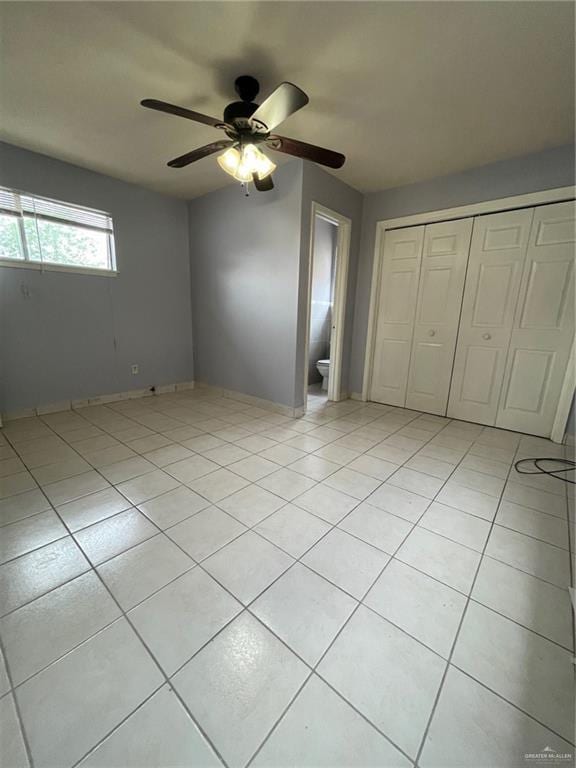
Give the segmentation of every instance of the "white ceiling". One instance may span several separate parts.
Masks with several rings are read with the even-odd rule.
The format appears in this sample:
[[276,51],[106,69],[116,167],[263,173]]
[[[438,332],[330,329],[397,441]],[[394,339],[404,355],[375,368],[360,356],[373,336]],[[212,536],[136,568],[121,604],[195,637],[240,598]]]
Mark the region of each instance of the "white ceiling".
[[1,2],[0,136],[3,140],[166,193],[191,198],[227,183],[213,156],[179,171],[165,167],[168,159],[222,136],[215,129],[140,108],[139,101],[146,97],[165,100],[220,117],[225,104],[234,99],[233,80],[238,74],[252,74],[260,79],[264,96],[281,80],[292,80],[310,95],[310,104],[283,124],[279,132],[346,153],[347,164],[334,174],[363,192],[388,188],[571,142],[574,128],[574,5],[569,2],[307,2]]

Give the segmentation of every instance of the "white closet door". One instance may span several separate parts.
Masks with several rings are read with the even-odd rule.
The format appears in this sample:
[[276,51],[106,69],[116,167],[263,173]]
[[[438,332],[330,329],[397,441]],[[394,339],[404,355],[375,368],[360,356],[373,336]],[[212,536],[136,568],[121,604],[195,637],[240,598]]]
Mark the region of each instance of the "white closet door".
[[533,221],[505,374],[496,426],[547,437],[551,434],[553,423],[574,336],[574,263],[576,232],[576,209],[573,201],[536,208]]
[[424,226],[386,231],[384,240],[382,264],[379,288],[379,294],[370,399],[375,401],[403,407],[405,401],[417,294],[424,233]]
[[474,224],[461,318],[447,416],[478,423],[495,425],[496,417],[525,258],[533,213],[533,209],[521,210],[477,217]]
[[407,388],[406,407],[444,416],[446,412],[460,314],[473,219],[468,219],[438,223],[426,226],[414,328],[410,368]]

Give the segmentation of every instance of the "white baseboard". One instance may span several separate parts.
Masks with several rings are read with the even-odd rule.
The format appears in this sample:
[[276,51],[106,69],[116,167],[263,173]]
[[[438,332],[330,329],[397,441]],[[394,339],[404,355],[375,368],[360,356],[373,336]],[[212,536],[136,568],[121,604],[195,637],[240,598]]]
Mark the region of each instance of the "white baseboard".
[[196,387],[209,390],[211,392],[220,394],[224,397],[242,402],[290,417],[299,417],[304,414],[304,410],[303,406],[295,408],[278,403],[265,399],[232,390],[229,390],[202,382],[196,382]]
[[31,408],[23,409],[2,413],[1,417],[3,422],[13,421],[15,420],[92,406],[101,405],[128,400],[141,398],[193,389],[195,385],[194,381],[157,386],[153,392],[148,388],[132,390],[116,393],[110,393],[90,398],[73,400],[47,404]]
[[352,400],[364,402],[367,400],[363,397],[362,393],[352,392],[351,392],[349,396],[351,400]]

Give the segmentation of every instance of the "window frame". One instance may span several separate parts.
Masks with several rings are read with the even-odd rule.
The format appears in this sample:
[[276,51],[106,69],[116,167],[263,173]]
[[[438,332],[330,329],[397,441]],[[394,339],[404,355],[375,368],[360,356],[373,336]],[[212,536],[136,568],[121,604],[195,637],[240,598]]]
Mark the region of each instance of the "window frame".
[[[113,219],[110,213],[68,202],[45,197],[6,187],[0,187],[0,191],[5,191],[19,198],[23,197],[35,201],[43,201],[108,217],[111,225],[110,230],[106,232],[107,248],[110,266],[104,269],[70,264],[36,261],[29,258],[29,249],[24,226],[24,219],[26,215],[22,211],[12,214],[7,210],[0,209],[0,213],[7,215],[13,215],[17,219],[23,258],[19,259],[10,259],[0,258],[0,267],[24,269],[46,272],[57,272],[112,277],[118,275],[118,270]],[[105,231],[104,229],[96,226],[84,225],[75,221],[56,217],[52,218],[40,215],[40,219],[50,219],[54,222],[87,230]]]

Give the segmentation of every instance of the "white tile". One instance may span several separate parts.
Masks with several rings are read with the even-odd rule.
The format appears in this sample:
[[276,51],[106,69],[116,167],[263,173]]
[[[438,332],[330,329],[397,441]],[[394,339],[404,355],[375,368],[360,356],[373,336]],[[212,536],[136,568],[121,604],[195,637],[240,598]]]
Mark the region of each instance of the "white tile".
[[234,473],[226,469],[218,469],[218,470],[188,483],[187,484],[190,488],[213,503],[217,502],[248,485],[248,481]]
[[185,447],[197,453],[203,453],[205,452],[226,444],[225,440],[206,434],[204,434],[181,442]]
[[400,449],[412,455],[418,451],[423,445],[424,441],[406,437],[400,434],[396,433],[387,438],[384,442],[385,445]]
[[29,768],[29,763],[16,709],[12,695],[8,695],[0,699],[0,764],[9,768]]
[[135,457],[136,453],[129,447],[118,442],[116,445],[111,446],[94,451],[86,452],[83,454],[91,465],[96,468],[101,468]]
[[318,667],[318,673],[332,685],[365,716],[388,736],[392,742],[414,758],[418,750],[446,664],[441,658],[402,631],[365,608],[360,607],[338,637]]
[[285,442],[290,447],[294,447],[307,453],[311,453],[319,450],[325,446],[325,441],[312,437],[307,434],[300,434]]
[[245,766],[308,675],[308,668],[264,627],[252,617],[245,613],[238,618],[181,670],[174,678],[174,684],[202,728],[231,767]]
[[4,455],[0,452],[0,477],[4,477],[26,471],[26,467],[20,459],[15,454],[11,456],[13,457],[2,459],[1,456]]
[[198,562],[204,559],[246,531],[246,527],[225,512],[214,506],[210,506],[166,531],[168,536]]
[[149,436],[128,441],[128,445],[131,449],[140,454],[144,454],[169,445],[173,442],[169,437],[158,434],[154,434]]
[[308,455],[290,464],[290,469],[317,481],[321,481],[325,479],[336,472],[340,469],[340,465],[334,463],[320,457],[312,455]]
[[303,563],[360,601],[388,561],[390,557],[380,550],[338,529],[334,528],[309,551],[302,559]]
[[277,635],[293,650],[310,665],[315,665],[357,605],[357,601],[312,571],[297,562],[293,567],[289,570],[258,598],[252,607],[252,611]]
[[218,502],[218,506],[226,511],[245,525],[251,527],[286,504],[285,500],[256,485],[250,485]]
[[168,686],[164,686],[133,714],[85,759],[79,765],[83,768],[107,768],[120,765],[124,768],[144,768],[144,766],[188,766],[192,768],[221,768],[221,763],[188,714],[174,693]]
[[385,481],[390,475],[398,469],[398,465],[388,461],[367,455],[362,455],[353,461],[348,465],[348,469],[356,471],[367,475],[381,481]]
[[465,451],[457,450],[435,444],[428,443],[418,452],[417,456],[424,456],[455,465],[461,461]]
[[508,501],[501,501],[496,518],[497,524],[525,534],[554,545],[561,548],[568,549],[569,541],[567,521]]
[[210,557],[203,563],[203,567],[221,584],[245,604],[250,602],[294,562],[292,558],[279,549],[256,534],[249,531]]
[[315,485],[314,481],[298,473],[294,472],[287,468],[283,468],[259,481],[258,485],[289,501],[293,500]]
[[476,603],[471,602],[468,607],[451,662],[515,705],[567,739],[572,738],[574,721],[573,673],[571,654],[553,643]]
[[175,488],[179,485],[178,481],[162,470],[156,470],[123,483],[118,486],[119,491],[134,504],[139,504],[143,502],[156,497],[166,492]]
[[202,476],[219,469],[219,465],[204,458],[198,455],[174,463],[166,466],[165,471],[172,476],[181,482],[187,484]]
[[226,466],[244,459],[250,458],[251,454],[245,450],[236,445],[230,444],[223,444],[225,445],[207,451],[203,454],[207,459],[216,463],[221,466]]
[[370,766],[385,766],[401,768],[409,768],[411,763],[321,680],[313,674],[253,762],[254,768],[289,768],[296,766],[303,768],[315,768],[322,766],[333,768],[366,768]]
[[38,486],[32,475],[29,472],[25,471],[17,474],[6,476],[8,477],[0,477],[0,499],[6,498],[31,490],[36,489]]
[[505,480],[508,476],[509,468],[509,464],[488,458],[469,454],[461,462],[461,467],[497,477]]
[[124,619],[120,619],[17,689],[17,697],[35,766],[54,766],[71,765],[77,761],[148,696],[162,683],[162,676],[142,644]]
[[514,457],[515,452],[514,449],[503,448],[475,443],[470,449],[469,454],[501,462],[510,465]]
[[338,527],[389,554],[393,554],[402,543],[412,529],[412,524],[405,520],[390,514],[364,501],[343,520]]
[[445,658],[448,658],[467,599],[462,594],[397,560],[392,560],[378,579],[364,600],[365,604]]
[[[546,745],[560,753],[573,753],[573,747],[457,669],[451,667],[448,672],[419,761],[422,768],[477,768],[481,766],[520,768],[533,761],[523,756],[529,754],[542,754]],[[550,762],[546,760],[534,759],[534,762]]]
[[0,538],[0,564],[8,561],[63,537],[69,534],[56,514],[52,511],[47,511],[7,525],[2,528]]
[[127,509],[131,506],[130,502],[113,487],[109,487],[57,507],[57,511],[72,532],[79,530]]
[[453,483],[451,479],[444,487],[436,497],[436,501],[451,506],[489,521],[494,519],[498,503],[498,499],[490,495]]
[[385,483],[370,496],[368,502],[373,506],[390,513],[403,518],[410,522],[416,522],[424,512],[430,503],[430,500],[420,495],[407,490],[395,487]]
[[402,467],[388,479],[388,485],[392,485],[425,497],[432,500],[440,490],[444,481],[422,472],[407,468]]
[[396,557],[400,560],[452,587],[466,594],[470,591],[481,555],[470,549],[417,526],[398,551]]
[[489,557],[485,557],[482,561],[472,593],[474,599],[526,627],[570,649],[573,647],[572,634],[572,613],[569,593],[566,589],[562,589]]
[[339,446],[329,444],[316,451],[314,455],[318,456],[325,459],[341,465],[346,465],[348,464],[360,456],[360,452]]
[[0,698],[6,694],[10,689],[11,685],[6,668],[4,659],[0,651]]
[[504,479],[482,473],[468,468],[458,467],[452,476],[451,481],[458,484],[481,492],[499,498],[504,487],[505,481]]
[[112,483],[117,484],[133,479],[154,471],[157,467],[142,456],[135,456],[104,467],[100,467],[100,473],[105,476],[108,481]]
[[294,503],[328,522],[334,524],[338,523],[344,516],[358,505],[358,500],[321,482],[295,499]]
[[168,465],[193,456],[193,452],[177,444],[168,444],[154,449],[144,454],[144,458],[154,464],[158,467],[162,468]]
[[570,583],[570,576],[568,552],[512,530],[496,525],[492,530],[486,549],[486,554],[494,558],[551,583],[561,587],[567,587]]
[[14,684],[19,684],[71,650],[120,616],[120,611],[94,572],[87,572],[6,616],[0,622],[0,633],[2,637]]
[[55,483],[45,486],[44,492],[54,506],[58,506],[95,492],[109,487],[108,483],[100,474],[95,471],[91,471],[83,474],[59,481]]
[[268,517],[256,526],[254,530],[295,558],[299,558],[323,536],[330,529],[330,525],[317,517],[294,505],[288,504]]
[[236,445],[251,453],[256,453],[275,446],[276,442],[260,435],[251,435],[248,437],[244,437],[236,441]]
[[163,534],[159,534],[113,558],[97,568],[99,573],[110,590],[121,606],[126,611],[195,565],[193,561]]
[[75,455],[67,459],[39,467],[31,471],[35,479],[41,486],[83,473],[91,470],[90,464],[79,456]]
[[293,447],[290,447],[284,444],[280,444],[270,448],[266,449],[259,454],[263,458],[274,462],[282,466],[290,464],[302,458],[306,455],[305,452]]
[[344,468],[331,475],[325,480],[325,484],[359,500],[366,499],[381,483],[381,481],[350,469]]
[[195,568],[169,584],[133,609],[129,615],[132,622],[167,674],[171,676],[242,609],[241,605],[200,568]]
[[433,502],[419,521],[418,525],[475,550],[482,553],[490,531],[490,522],[437,502]]
[[154,523],[161,529],[166,529],[195,514],[209,505],[208,501],[183,485],[176,488],[139,505],[139,509]]
[[249,457],[229,465],[230,470],[244,478],[252,482],[259,480],[269,475],[278,470],[278,465],[257,455],[253,455]]
[[530,488],[518,483],[508,482],[504,491],[504,499],[527,507],[532,508],[544,513],[564,518],[566,514],[566,502],[564,498],[555,494],[547,493]]
[[95,565],[115,556],[128,549],[157,534],[158,530],[145,516],[135,509],[130,509],[94,525],[81,530],[74,534],[76,541],[93,564]]
[[59,540],[10,562],[0,566],[0,614],[4,614],[15,609],[88,570],[90,566],[83,554],[71,537]]
[[4,499],[0,500],[0,525],[8,524],[44,511],[51,509],[50,504],[40,489],[29,491]]

